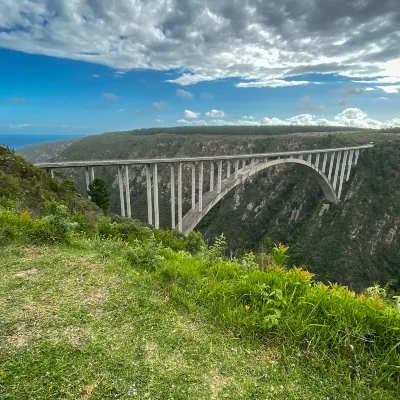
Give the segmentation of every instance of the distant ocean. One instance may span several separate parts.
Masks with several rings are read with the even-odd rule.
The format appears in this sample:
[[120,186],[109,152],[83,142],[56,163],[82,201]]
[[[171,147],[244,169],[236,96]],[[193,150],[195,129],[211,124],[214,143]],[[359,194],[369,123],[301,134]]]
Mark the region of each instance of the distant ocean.
[[67,135],[69,134],[63,135],[22,135],[24,134],[19,135],[13,134],[14,135],[4,134],[6,135],[0,133],[0,144],[5,144],[14,149],[17,149],[25,146],[47,142],[51,142],[61,140],[72,139],[82,137],[85,135]]

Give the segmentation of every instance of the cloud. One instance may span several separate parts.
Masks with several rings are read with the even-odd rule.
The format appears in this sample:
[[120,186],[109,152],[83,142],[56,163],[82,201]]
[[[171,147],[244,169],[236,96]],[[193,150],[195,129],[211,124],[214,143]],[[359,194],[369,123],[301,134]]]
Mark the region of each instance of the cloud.
[[23,105],[27,103],[27,100],[25,98],[15,97],[13,99],[14,103],[21,105]]
[[223,118],[225,115],[224,111],[220,110],[216,110],[214,109],[209,112],[206,112],[205,116],[212,118]]
[[115,72],[115,75],[125,75],[126,73],[126,71],[123,71],[119,70]]
[[388,98],[386,97],[379,97],[378,100],[388,100]]
[[105,99],[113,101],[115,101],[119,99],[119,96],[116,95],[111,93],[102,93],[101,96]]
[[181,98],[184,99],[189,99],[193,98],[193,94],[187,91],[180,89],[179,88],[176,92],[176,95]]
[[385,92],[391,94],[395,94],[400,93],[400,85],[391,85],[389,86],[377,86],[378,89],[380,89]]
[[359,1],[337,0],[271,0],[267,1],[251,0],[244,1],[220,0],[205,3],[201,1],[173,1],[149,0],[145,2],[118,0],[112,2],[88,0],[73,1],[51,0],[2,0],[2,11],[0,17],[0,31],[2,47],[26,52],[101,64],[123,71],[133,69],[167,71],[182,71],[169,81],[182,85],[228,78],[240,79],[238,87],[260,87],[276,80],[296,81],[293,77],[308,74],[335,74],[358,80],[389,80],[392,84],[400,75],[399,33],[400,9],[396,0],[367,0]]
[[156,119],[157,124],[158,123],[162,123],[164,121],[160,119]]
[[292,86],[307,85],[312,83],[317,84],[317,82],[301,81],[289,81],[278,79],[264,79],[262,80],[250,82],[241,82],[236,84],[235,86],[239,88],[247,88],[251,87],[256,88],[265,87],[269,87],[273,88],[282,87]]
[[350,83],[346,85],[342,88],[329,91],[329,94],[339,95],[344,96],[363,95],[367,90],[367,88],[360,87]]
[[149,108],[150,108],[154,110],[161,111],[163,111],[167,109],[167,103],[165,102],[155,102],[151,104],[150,103]]
[[254,120],[241,119],[233,121],[229,121],[218,119],[213,119],[208,121],[200,120],[194,120],[190,121],[183,119],[176,121],[180,124],[187,125],[207,125],[211,126],[216,125],[250,125],[254,126],[271,125],[308,125],[315,126],[319,125],[326,126],[336,126],[351,127],[368,128],[381,129],[391,127],[400,126],[400,118],[395,118],[385,121],[380,121],[369,118],[367,114],[361,110],[356,108],[347,108],[330,119],[312,114],[307,113],[284,119],[273,117],[265,117],[258,121]]
[[99,74],[92,74],[92,77],[97,78],[101,77],[100,76]]
[[324,107],[322,105],[318,105],[308,96],[303,96],[300,101],[302,108],[308,111],[314,112],[318,112],[323,110]]
[[336,103],[337,106],[342,107],[347,107],[348,105],[348,100],[344,99]]
[[119,113],[123,112],[126,110],[124,109],[120,108],[122,109],[115,110]]
[[190,119],[195,119],[199,117],[200,115],[200,113],[197,113],[189,110],[185,110],[184,113],[184,117]]
[[243,116],[243,119],[247,119],[252,120],[255,118],[252,116]]

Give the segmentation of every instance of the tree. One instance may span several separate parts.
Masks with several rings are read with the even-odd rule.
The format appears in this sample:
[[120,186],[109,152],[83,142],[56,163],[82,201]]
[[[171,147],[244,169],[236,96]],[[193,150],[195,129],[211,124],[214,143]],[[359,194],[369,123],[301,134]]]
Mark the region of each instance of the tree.
[[93,202],[106,214],[109,212],[111,207],[110,192],[103,180],[99,178],[95,178],[89,185],[88,195],[90,196],[92,202]]

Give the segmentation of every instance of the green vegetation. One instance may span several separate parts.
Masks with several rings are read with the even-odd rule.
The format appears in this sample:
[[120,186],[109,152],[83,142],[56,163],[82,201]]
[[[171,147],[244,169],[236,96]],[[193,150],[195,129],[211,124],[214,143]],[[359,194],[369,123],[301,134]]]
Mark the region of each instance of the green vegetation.
[[108,214],[111,209],[110,192],[105,183],[101,178],[95,178],[89,185],[88,194],[93,202],[102,210],[104,214]]
[[[212,245],[205,244],[200,233],[194,232],[187,237],[173,231],[153,230],[141,223],[116,217],[105,217],[98,213],[92,219],[60,202],[67,202],[77,194],[68,193],[33,209],[42,211],[41,216],[32,216],[30,195],[21,198],[3,192],[0,208],[0,334],[2,341],[0,352],[0,397],[5,399],[34,398],[38,399],[61,398],[102,399],[106,398],[243,399],[397,399],[400,388],[400,300],[377,285],[357,294],[344,286],[320,283],[304,268],[291,267],[287,260],[292,249],[266,241],[260,254],[242,251],[240,257],[231,260],[226,257],[226,240],[222,234]],[[17,169],[15,174],[8,172],[8,178],[22,179]],[[36,168],[30,166],[30,180],[35,179]],[[83,199],[81,205],[92,207],[91,203]]]
[[[56,398],[60,397],[113,398],[208,398],[341,399],[395,399],[400,388],[400,319],[399,306],[384,297],[385,291],[377,286],[359,296],[343,287],[315,282],[310,273],[302,269],[280,266],[276,263],[285,259],[287,248],[278,245],[271,256],[272,264],[261,271],[250,254],[235,262],[223,258],[224,239],[220,238],[211,248],[202,243],[193,254],[178,249],[186,239],[169,237],[170,246],[163,245],[150,230],[139,237],[137,231],[124,236],[118,231],[108,233],[108,239],[77,232],[76,224],[61,212],[49,221],[50,226],[68,235],[68,244],[59,236],[45,246],[34,246],[35,238],[27,235],[1,249],[0,299],[2,319],[1,334],[4,343],[0,353],[0,392],[3,398]],[[1,209],[0,216],[14,214],[14,219],[2,219],[1,225],[23,232],[30,217]],[[119,224],[108,224],[110,229]],[[44,233],[42,243],[48,240]]]

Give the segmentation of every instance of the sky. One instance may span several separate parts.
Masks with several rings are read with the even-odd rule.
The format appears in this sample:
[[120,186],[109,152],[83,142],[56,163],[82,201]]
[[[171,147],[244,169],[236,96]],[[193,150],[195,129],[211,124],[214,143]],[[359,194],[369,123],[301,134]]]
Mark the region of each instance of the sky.
[[147,127],[236,124],[240,125],[315,124],[382,128],[400,125],[400,0],[145,0],[0,0],[0,142],[9,137],[50,137],[54,140],[103,132]]

